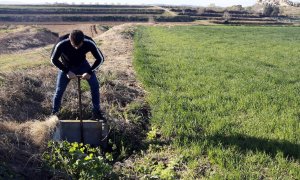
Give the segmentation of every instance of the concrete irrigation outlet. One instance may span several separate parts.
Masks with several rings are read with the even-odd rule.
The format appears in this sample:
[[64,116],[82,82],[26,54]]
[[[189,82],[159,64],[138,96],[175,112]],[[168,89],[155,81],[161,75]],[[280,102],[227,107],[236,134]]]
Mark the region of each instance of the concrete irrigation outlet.
[[104,149],[107,147],[108,125],[105,121],[101,120],[100,121],[92,120],[82,120],[82,131],[81,128],[81,122],[78,120],[59,120],[59,123],[55,131],[53,138],[53,140],[58,141],[67,140],[65,141],[72,142],[76,142],[80,143],[89,144],[93,147],[100,146]]

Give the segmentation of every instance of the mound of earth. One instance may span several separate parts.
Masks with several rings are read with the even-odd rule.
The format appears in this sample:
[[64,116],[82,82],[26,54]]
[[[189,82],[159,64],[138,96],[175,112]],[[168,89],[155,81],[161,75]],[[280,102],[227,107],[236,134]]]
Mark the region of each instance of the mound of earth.
[[4,35],[4,36],[0,37],[0,54],[9,53],[13,53],[17,51],[23,50],[27,50],[33,48],[44,46],[55,43],[57,39],[58,35],[58,34],[52,32],[46,29],[40,28],[30,27],[28,27],[21,30],[22,31],[9,32]]

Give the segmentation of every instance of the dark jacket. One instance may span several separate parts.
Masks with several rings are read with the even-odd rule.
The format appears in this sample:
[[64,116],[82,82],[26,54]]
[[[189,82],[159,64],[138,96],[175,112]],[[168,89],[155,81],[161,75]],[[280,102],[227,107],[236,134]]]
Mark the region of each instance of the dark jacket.
[[[104,57],[100,50],[97,47],[94,41],[90,37],[86,36],[84,38],[83,44],[79,49],[75,49],[71,44],[69,37],[69,33],[65,35],[60,37],[58,41],[54,46],[52,50],[51,57],[51,62],[57,67],[61,70],[66,73],[68,73],[69,69],[73,67],[79,67],[85,60],[86,62],[86,54],[90,51],[95,58],[96,59],[94,63],[88,71],[87,73],[92,74],[92,72],[96,70],[104,61]],[[61,60],[58,59],[61,57]]]

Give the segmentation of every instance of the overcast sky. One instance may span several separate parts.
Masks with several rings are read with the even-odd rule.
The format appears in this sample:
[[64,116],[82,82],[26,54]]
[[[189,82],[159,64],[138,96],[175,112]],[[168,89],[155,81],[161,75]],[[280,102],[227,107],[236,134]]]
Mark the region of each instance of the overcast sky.
[[71,4],[73,2],[77,4],[81,4],[83,2],[86,4],[93,3],[93,4],[98,2],[100,4],[113,4],[111,3],[118,4],[133,4],[137,5],[146,4],[160,4],[181,5],[188,5],[203,6],[207,6],[211,4],[214,4],[218,6],[228,6],[237,5],[250,6],[254,4],[255,4],[256,0],[143,0],[145,1],[139,0],[84,0],[33,0],[0,0],[0,4],[14,3],[29,4],[39,4],[48,2],[49,3],[54,3],[56,2],[63,3],[63,2]]

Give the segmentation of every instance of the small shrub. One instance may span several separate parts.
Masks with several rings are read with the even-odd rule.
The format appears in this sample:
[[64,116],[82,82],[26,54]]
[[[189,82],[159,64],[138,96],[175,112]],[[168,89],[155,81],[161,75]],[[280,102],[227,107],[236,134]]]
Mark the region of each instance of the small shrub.
[[280,11],[278,6],[269,5],[266,5],[263,9],[263,15],[265,16],[269,16],[274,17],[279,16],[277,15],[281,12]]

